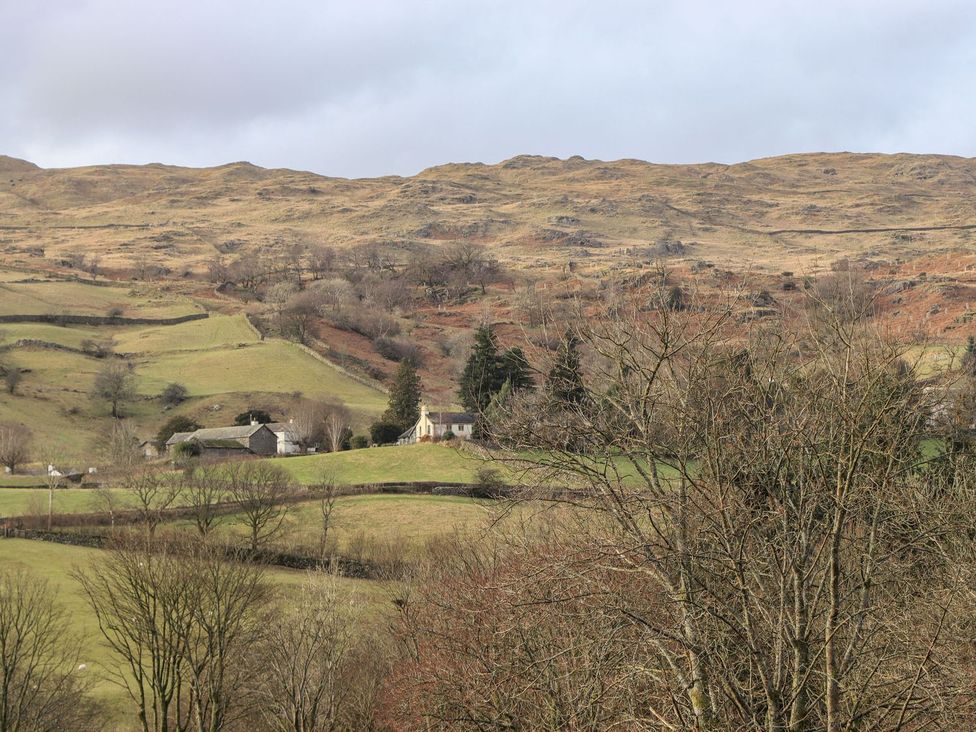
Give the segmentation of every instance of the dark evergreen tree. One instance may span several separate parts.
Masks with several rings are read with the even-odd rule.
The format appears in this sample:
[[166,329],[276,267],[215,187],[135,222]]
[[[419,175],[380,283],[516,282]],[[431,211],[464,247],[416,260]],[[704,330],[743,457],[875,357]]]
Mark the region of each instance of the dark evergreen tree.
[[422,389],[420,378],[412,361],[408,359],[403,359],[400,364],[394,378],[389,397],[388,407],[382,418],[386,422],[399,425],[401,432],[415,424],[419,420]]
[[475,331],[475,342],[462,374],[458,395],[461,403],[469,412],[480,413],[486,409],[495,393],[500,389],[506,377],[498,350],[497,340],[489,324],[483,324]]
[[586,400],[586,391],[583,383],[579,352],[579,339],[569,334],[564,340],[557,355],[556,360],[547,376],[545,386],[547,394],[555,401],[567,406],[578,406]]
[[369,428],[371,440],[374,445],[383,445],[395,443],[402,432],[399,425],[388,422],[384,420],[372,423]]
[[534,388],[534,382],[530,365],[522,349],[518,347],[514,347],[501,354],[501,367],[502,371],[511,391],[517,391]]
[[967,345],[962,360],[962,366],[964,371],[970,375],[976,376],[976,337],[970,335],[967,340]]

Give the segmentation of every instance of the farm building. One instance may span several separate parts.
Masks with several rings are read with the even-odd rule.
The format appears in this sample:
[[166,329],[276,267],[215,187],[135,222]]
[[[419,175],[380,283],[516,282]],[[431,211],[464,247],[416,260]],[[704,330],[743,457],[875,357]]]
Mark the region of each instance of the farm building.
[[191,433],[176,433],[166,442],[167,450],[171,452],[176,445],[182,443],[193,442],[199,445],[203,457],[230,457],[249,454],[267,456],[277,454],[278,436],[265,424],[250,424],[252,425],[201,429]]
[[426,405],[422,405],[420,417],[415,425],[399,436],[397,444],[411,444],[417,442],[430,440],[434,441],[442,439],[447,435],[462,439],[468,439],[472,437],[475,418],[473,414],[462,412],[430,411]]
[[301,450],[300,442],[292,422],[285,423],[269,423],[266,425],[275,435],[277,439],[277,454],[284,455],[298,454]]

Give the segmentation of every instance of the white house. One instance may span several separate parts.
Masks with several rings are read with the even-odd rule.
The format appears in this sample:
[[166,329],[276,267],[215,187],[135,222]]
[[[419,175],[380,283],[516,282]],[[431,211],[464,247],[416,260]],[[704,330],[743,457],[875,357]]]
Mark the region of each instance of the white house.
[[422,441],[436,441],[444,438],[449,433],[458,439],[468,439],[472,438],[475,419],[473,414],[462,412],[430,411],[426,405],[422,405],[420,416],[416,424],[401,435],[398,439],[398,444],[409,444]]
[[295,432],[293,423],[290,421],[286,423],[269,423],[266,425],[275,435],[277,439],[277,454],[282,455],[286,455],[297,454],[301,452],[301,448],[298,437]]

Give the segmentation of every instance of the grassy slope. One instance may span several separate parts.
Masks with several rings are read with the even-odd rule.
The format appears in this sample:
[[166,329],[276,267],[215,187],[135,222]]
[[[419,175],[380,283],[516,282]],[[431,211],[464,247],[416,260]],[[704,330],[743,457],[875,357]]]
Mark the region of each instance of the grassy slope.
[[[38,508],[46,514],[49,499],[48,490],[44,488],[29,488],[1,487],[0,492],[0,516],[25,515]],[[98,501],[99,495],[109,491],[118,496],[125,498],[123,493],[109,489],[67,488],[54,491],[54,511],[58,513],[74,513],[104,510],[104,505]]]
[[174,380],[183,383],[195,397],[237,392],[303,393],[307,397],[338,399],[354,410],[377,413],[385,407],[387,397],[381,392],[354,381],[337,370],[305,353],[293,344],[281,341],[267,341],[242,348],[232,347],[192,352],[170,352],[137,364],[141,392],[157,395],[164,385]]
[[101,329],[85,327],[63,327],[54,325],[37,323],[1,323],[0,328],[0,344],[10,343],[23,339],[34,339],[62,345],[74,348],[80,348],[83,340],[105,340],[110,329],[106,328]]
[[289,472],[300,482],[307,484],[320,482],[324,479],[330,479],[342,484],[352,484],[399,481],[411,482],[415,481],[474,482],[477,470],[485,463],[474,454],[443,445],[427,444],[416,445],[381,447],[310,456],[294,457],[274,462]]
[[[44,324],[0,324],[0,345],[28,337],[78,348],[83,340],[112,341],[116,352],[132,354],[140,396],[153,398],[172,380],[186,384],[193,399],[180,412],[213,407],[200,401],[219,396],[221,406],[232,408],[256,399],[281,403],[279,395],[296,394],[342,401],[352,409],[359,427],[385,407],[386,395],[360,383],[285,341],[261,341],[242,315],[212,314],[209,319],[170,326],[136,327],[61,327]],[[44,461],[60,455],[72,461],[93,464],[92,447],[99,433],[110,425],[107,411],[87,398],[94,378],[106,361],[62,351],[18,348],[3,354],[4,360],[28,371],[17,397],[0,394],[0,418],[26,423],[35,434],[35,460]],[[101,287],[79,282],[0,285],[0,312],[65,312],[102,314],[109,305],[121,304],[126,314],[165,316],[200,310],[190,300],[161,292],[146,284],[133,288]],[[157,403],[141,399],[128,405],[125,411],[142,437],[152,436],[165,418]]]
[[[507,506],[500,503],[453,496],[409,495],[367,495],[338,498],[330,521],[329,536],[339,554],[352,557],[362,550],[369,551],[378,546],[387,547],[396,554],[413,552],[422,548],[429,540],[458,531],[468,533],[486,530]],[[317,547],[321,539],[321,509],[318,501],[310,501],[292,506],[286,519],[283,534],[275,541],[278,546],[304,548]],[[219,529],[226,534],[244,539],[246,532],[243,525],[228,517]]]
[[255,332],[248,324],[243,314],[231,316],[212,314],[208,319],[193,321],[171,326],[159,326],[134,329],[128,329],[116,338],[116,350],[125,353],[159,353],[167,351],[201,350],[245,343],[254,343],[260,341]]
[[[59,600],[70,615],[73,629],[84,639],[83,662],[89,666],[88,671],[98,680],[94,693],[112,710],[116,727],[130,729],[133,721],[128,714],[128,701],[124,690],[104,679],[107,669],[116,667],[116,662],[102,643],[95,618],[81,592],[80,586],[70,575],[73,568],[86,566],[101,555],[100,550],[14,539],[0,539],[0,570],[24,568],[48,580],[58,592]],[[359,608],[358,616],[366,623],[375,622],[388,602],[385,587],[379,583],[340,578],[340,588]],[[286,570],[269,570],[267,576],[280,589],[285,600],[297,593],[305,579],[306,573]]]
[[147,288],[137,291],[122,287],[107,287],[95,286],[81,282],[64,281],[39,283],[0,283],[0,314],[50,314],[71,313],[97,315],[104,315],[109,307],[121,307],[124,315],[130,317],[174,317],[201,311],[198,307],[188,300],[152,291]]

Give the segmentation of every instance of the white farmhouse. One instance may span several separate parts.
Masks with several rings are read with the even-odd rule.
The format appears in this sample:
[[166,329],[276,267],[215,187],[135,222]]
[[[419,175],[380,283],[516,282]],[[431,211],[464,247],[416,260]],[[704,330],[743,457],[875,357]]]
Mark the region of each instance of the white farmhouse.
[[470,439],[473,434],[473,429],[475,422],[475,415],[464,412],[431,411],[426,405],[422,405],[419,419],[416,424],[402,434],[398,439],[397,444],[410,444],[423,441],[435,441],[443,439],[446,435],[461,439]]

